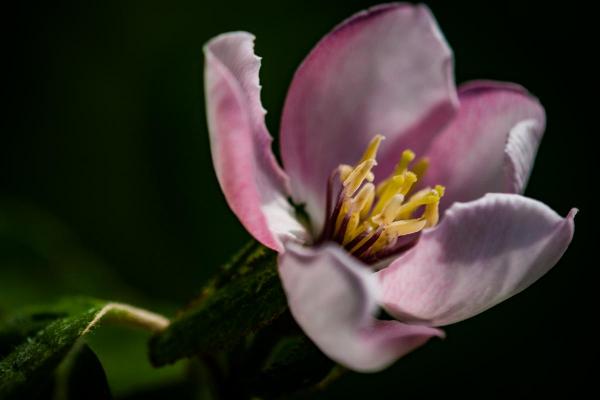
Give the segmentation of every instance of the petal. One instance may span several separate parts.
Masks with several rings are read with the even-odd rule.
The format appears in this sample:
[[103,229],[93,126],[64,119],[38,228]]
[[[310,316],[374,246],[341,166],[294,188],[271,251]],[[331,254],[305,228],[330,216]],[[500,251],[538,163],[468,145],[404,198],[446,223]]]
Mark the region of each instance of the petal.
[[474,200],[489,192],[523,193],[541,139],[545,128],[545,112],[538,100],[527,93],[525,89],[516,84],[485,81],[477,81],[462,85],[459,89],[460,109],[456,118],[435,140],[428,154],[431,166],[424,179],[424,185],[442,184],[447,187],[446,195],[441,205],[444,209],[450,207],[453,202],[458,201],[462,202]]
[[402,4],[390,4],[371,8],[352,17],[337,27],[317,44],[295,73],[284,107],[281,130],[281,148],[284,165],[291,179],[293,197],[297,202],[306,204],[316,231],[320,230],[324,215],[325,190],[328,176],[341,163],[352,164],[357,161],[374,135],[382,134],[389,139],[382,146],[378,171],[391,171],[402,150],[401,146],[408,146],[419,152],[429,143],[432,136],[449,121],[458,105],[453,79],[452,54],[427,6]]
[[573,208],[566,218],[562,218],[546,205],[538,201],[514,194],[489,194],[471,203],[457,203],[448,210],[445,218],[438,227],[423,233],[419,244],[396,260],[386,269],[378,273],[382,288],[382,304],[391,314],[402,319],[424,321],[437,326],[445,325],[460,321],[482,312],[528,287],[555,265],[567,248],[574,233],[574,217],[577,210]]
[[213,162],[219,182],[229,205],[245,227],[258,241],[275,250],[282,250],[281,239],[288,237],[300,238],[305,234],[304,229],[295,218],[293,210],[287,199],[289,191],[287,177],[278,165],[271,150],[271,139],[264,122],[265,111],[260,102],[260,87],[258,77],[260,60],[253,52],[253,35],[241,32],[220,35],[205,45],[205,84],[207,115]]
[[381,321],[374,319],[373,315],[377,310],[376,298],[377,284],[373,273],[335,245],[327,245],[320,248],[308,248],[286,243],[286,250],[279,258],[279,271],[292,314],[304,331],[323,352],[335,361],[355,371],[371,372],[383,369],[400,357],[423,344],[432,336],[443,336],[443,332],[431,327],[405,324],[395,321]]

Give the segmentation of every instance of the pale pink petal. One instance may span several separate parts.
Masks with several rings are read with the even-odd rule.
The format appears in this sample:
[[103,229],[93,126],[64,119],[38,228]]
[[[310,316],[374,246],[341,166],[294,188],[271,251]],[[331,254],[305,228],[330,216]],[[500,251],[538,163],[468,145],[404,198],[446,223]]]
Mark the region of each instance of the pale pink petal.
[[335,361],[355,371],[370,372],[381,370],[400,357],[425,343],[432,336],[443,336],[443,332],[434,328],[420,325],[409,325],[394,321],[377,321],[373,316],[377,311],[377,282],[374,275],[369,268],[361,264],[339,247],[332,244],[317,248],[309,248],[286,243],[286,251],[279,257],[279,273],[282,280],[292,314],[304,331],[323,352]]
[[487,81],[478,81],[465,84],[459,88],[460,108],[458,115],[453,121],[435,140],[429,152],[430,168],[425,177],[423,185],[441,184],[446,186],[446,195],[441,204],[442,209],[449,208],[454,201],[470,201],[480,197],[489,192],[522,193],[526,185],[545,126],[545,112],[540,103],[523,88],[516,84]]
[[293,199],[306,204],[316,232],[323,223],[326,182],[331,172],[340,163],[356,163],[372,137],[378,133],[388,137],[381,147],[377,175],[382,176],[391,170],[406,146],[422,152],[436,133],[450,120],[458,105],[453,78],[452,53],[428,8],[422,5],[388,4],[359,13],[341,24],[319,42],[297,70],[290,87],[283,111],[281,131],[281,150],[285,168],[291,179]]
[[207,114],[213,162],[219,182],[229,205],[248,231],[263,244],[279,252],[282,248],[281,239],[290,237],[302,238],[306,231],[295,218],[293,209],[287,200],[289,190],[286,176],[278,165],[271,150],[271,138],[265,126],[264,119],[265,112],[260,103],[260,89],[258,76],[260,61],[253,51],[253,35],[241,32],[220,35],[205,45],[205,85]]
[[460,321],[482,312],[528,287],[556,264],[569,245],[574,232],[574,217],[577,210],[573,208],[566,218],[561,217],[546,205],[538,201],[514,194],[489,194],[471,203],[456,203],[448,210],[444,219],[437,228],[424,232],[418,244],[395,261],[387,268],[377,273],[383,289],[381,301],[385,309],[393,315],[405,321],[420,321],[439,326]]

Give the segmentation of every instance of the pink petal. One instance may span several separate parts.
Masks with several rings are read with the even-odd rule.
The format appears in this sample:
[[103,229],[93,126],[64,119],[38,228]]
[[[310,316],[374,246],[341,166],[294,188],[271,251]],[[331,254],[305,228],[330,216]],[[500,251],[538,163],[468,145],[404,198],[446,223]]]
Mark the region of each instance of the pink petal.
[[291,179],[293,197],[298,202],[305,202],[316,231],[320,230],[323,221],[326,182],[331,172],[339,163],[356,163],[374,134],[384,134],[388,140],[382,144],[379,171],[390,172],[405,146],[413,147],[415,151],[422,151],[441,127],[448,122],[458,106],[455,87],[453,81],[452,54],[428,8],[422,5],[390,4],[373,8],[355,15],[337,27],[317,44],[295,73],[284,107],[281,130],[281,149],[285,168]]
[[381,321],[374,319],[373,315],[377,310],[376,298],[377,284],[374,274],[365,266],[361,264],[336,245],[329,245],[319,248],[309,248],[286,243],[286,250],[279,258],[279,271],[292,314],[304,331],[325,354],[335,361],[353,370],[365,372],[373,372],[384,368],[402,356],[425,343],[432,336],[444,336],[442,331],[426,326],[405,324],[395,321]]
[[545,112],[538,100],[527,93],[525,89],[515,84],[486,81],[475,81],[459,87],[460,109],[456,118],[435,140],[429,152],[430,168],[425,177],[424,185],[442,184],[446,186],[446,195],[442,202],[441,207],[446,210],[455,201],[470,201],[480,197],[489,192],[522,193],[526,185],[545,126]]
[[445,218],[437,228],[424,232],[418,245],[393,262],[388,268],[377,273],[382,285],[382,304],[391,314],[403,320],[418,320],[438,326],[454,323],[475,315],[495,305],[528,287],[556,264],[569,245],[574,233],[574,217],[577,210],[573,208],[566,218],[562,218],[546,205],[538,201],[514,194],[489,194],[471,203],[455,203],[447,212]]
[[264,245],[276,250],[282,250],[281,239],[289,237],[298,238],[305,234],[304,229],[295,219],[293,210],[287,199],[289,191],[287,177],[278,165],[271,150],[271,139],[264,122],[265,111],[260,102],[260,88],[258,74],[261,60],[253,53],[253,35],[241,32],[220,35],[205,45],[205,84],[207,113],[213,162],[219,182],[229,205],[247,230]]

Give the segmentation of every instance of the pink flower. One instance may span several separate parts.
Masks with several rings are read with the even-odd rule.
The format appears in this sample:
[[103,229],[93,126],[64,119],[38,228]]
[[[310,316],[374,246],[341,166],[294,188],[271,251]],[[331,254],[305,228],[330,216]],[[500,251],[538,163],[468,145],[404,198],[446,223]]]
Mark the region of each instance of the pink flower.
[[[271,150],[271,138],[265,126],[258,74],[261,60],[253,53],[253,35],[243,32],[226,33],[211,40],[205,47],[206,62],[205,75],[208,122],[214,167],[228,203],[245,227],[258,241],[279,253],[279,271],[292,313],[306,334],[328,357],[356,371],[378,371],[433,337],[445,335],[437,327],[451,324],[478,314],[526,288],[554,266],[569,245],[574,231],[575,208],[564,219],[543,203],[520,195],[525,187],[545,125],[545,113],[540,103],[519,85],[479,80],[454,88],[452,53],[428,8],[400,3],[376,6],[345,21],[319,42],[296,71],[285,102],[281,126],[281,153],[285,170],[280,167]],[[380,320],[375,317],[380,308],[398,320]],[[414,155],[409,148],[427,157],[412,164]]]

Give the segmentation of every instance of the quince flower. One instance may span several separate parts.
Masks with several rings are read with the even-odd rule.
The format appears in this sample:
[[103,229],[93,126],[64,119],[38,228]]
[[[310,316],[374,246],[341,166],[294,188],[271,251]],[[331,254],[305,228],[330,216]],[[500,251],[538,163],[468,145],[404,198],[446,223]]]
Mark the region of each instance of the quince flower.
[[[518,84],[477,81],[454,87],[452,53],[427,6],[387,3],[357,14],[340,24],[320,41],[295,72],[284,106],[280,134],[283,170],[273,154],[260,100],[259,59],[254,53],[254,36],[244,32],[225,33],[205,45],[205,88],[212,157],[218,179],[229,205],[246,229],[261,243],[278,252],[278,269],[293,317],[311,340],[333,360],[355,371],[378,371],[435,336],[444,337],[439,327],[470,318],[528,287],[555,265],[573,239],[575,208],[564,219],[543,203],[522,196],[545,126],[545,112],[540,103]],[[377,319],[381,308],[397,320]],[[414,160],[416,153],[426,157]]]

